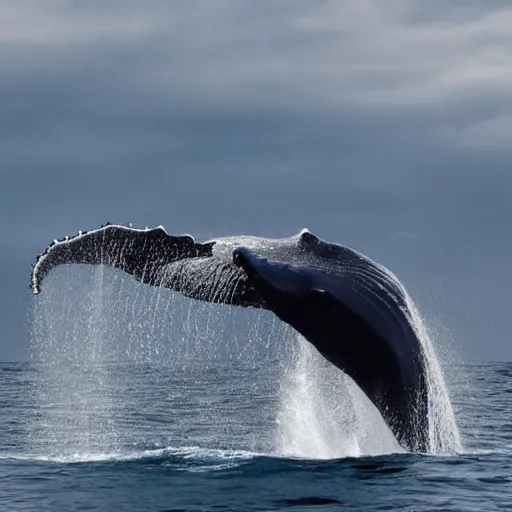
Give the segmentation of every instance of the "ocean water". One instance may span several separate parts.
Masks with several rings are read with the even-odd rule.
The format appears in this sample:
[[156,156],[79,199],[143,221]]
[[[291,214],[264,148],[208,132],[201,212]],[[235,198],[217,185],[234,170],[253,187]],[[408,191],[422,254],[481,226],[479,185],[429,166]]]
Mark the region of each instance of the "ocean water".
[[0,364],[0,511],[83,510],[106,511],[306,511],[310,510],[467,511],[512,510],[512,363],[463,364],[436,343],[458,428],[448,451],[436,454],[410,454],[402,451],[372,405],[344,375],[324,361],[307,342],[266,313],[203,304],[185,300],[165,290],[149,290],[109,270],[71,272],[64,268],[49,277],[45,292],[34,301],[31,361]]

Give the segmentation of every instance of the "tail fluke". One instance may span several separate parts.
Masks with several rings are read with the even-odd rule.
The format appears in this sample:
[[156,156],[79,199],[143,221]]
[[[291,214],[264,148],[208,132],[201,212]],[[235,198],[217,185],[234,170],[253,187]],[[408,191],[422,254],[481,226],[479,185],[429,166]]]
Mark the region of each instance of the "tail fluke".
[[150,229],[136,229],[121,225],[107,224],[96,230],[81,232],[74,236],[56,240],[42,253],[38,256],[32,270],[30,288],[35,295],[41,291],[41,284],[47,274],[57,266],[71,264],[106,265],[122,270],[141,282],[153,286],[169,288],[191,298],[203,301],[251,307],[265,307],[264,301],[255,290],[244,271],[233,264],[232,258],[214,257],[213,248],[217,242],[196,243],[190,235],[171,236],[161,227]]
[[31,289],[34,294],[40,293],[42,280],[54,268],[61,265],[72,264],[108,265],[119,269],[131,275],[141,282],[159,287],[166,275],[161,270],[167,265],[184,259],[208,257],[212,255],[212,248],[215,242],[197,243],[189,235],[177,236],[169,236],[163,227],[141,230],[120,225],[106,224],[99,229],[86,232],[79,232],[77,235],[56,240],[42,253],[38,256],[31,273]]

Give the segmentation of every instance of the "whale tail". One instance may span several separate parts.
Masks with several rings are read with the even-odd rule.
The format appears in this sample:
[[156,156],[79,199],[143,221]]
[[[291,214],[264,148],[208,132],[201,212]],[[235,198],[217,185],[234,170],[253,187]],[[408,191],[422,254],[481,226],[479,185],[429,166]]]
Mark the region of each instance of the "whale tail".
[[40,292],[42,279],[55,267],[66,264],[77,264],[106,265],[118,268],[131,275],[141,282],[155,286],[161,285],[165,275],[159,270],[165,265],[185,259],[207,257],[211,256],[213,242],[201,244],[195,242],[193,238],[187,235],[179,236],[169,236],[163,227],[141,230],[107,223],[97,230],[80,232],[76,235],[55,240],[45,251],[38,256],[31,275],[31,291],[36,294]]
[[[38,256],[32,269],[30,287],[33,293],[37,294],[41,291],[42,281],[51,270],[59,266],[69,264],[106,265],[122,270],[141,282],[153,286],[170,288],[188,297],[199,300],[250,307],[264,307],[263,301],[248,282],[247,277],[242,270],[229,261],[221,261],[213,256],[212,249],[216,242],[196,243],[190,235],[170,236],[162,226],[151,229],[136,229],[122,225],[106,224],[96,230],[80,232],[77,235],[56,240],[42,253]],[[228,288],[225,283],[231,283]]]

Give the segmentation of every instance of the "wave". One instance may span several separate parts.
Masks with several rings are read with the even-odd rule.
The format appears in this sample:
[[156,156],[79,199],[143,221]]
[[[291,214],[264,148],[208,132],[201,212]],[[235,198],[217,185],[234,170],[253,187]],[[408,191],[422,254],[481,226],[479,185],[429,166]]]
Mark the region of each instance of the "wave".
[[0,453],[0,460],[15,460],[31,462],[45,462],[63,464],[98,463],[115,463],[119,462],[130,463],[163,464],[172,467],[177,470],[187,470],[192,471],[226,469],[238,466],[256,460],[262,460],[305,465],[329,465],[341,462],[363,462],[373,460],[415,460],[427,458],[446,459],[479,455],[498,454],[495,450],[475,450],[461,452],[457,455],[437,454],[426,454],[402,452],[382,454],[333,458],[329,459],[284,455],[243,450],[208,448],[197,446],[170,447],[144,449],[140,448],[112,451],[85,453],[48,454],[26,453]]
[[0,460],[11,459],[26,461],[62,463],[66,464],[75,463],[99,463],[122,462],[166,462],[172,464],[196,465],[202,464],[211,468],[218,465],[234,464],[260,457],[270,457],[270,455],[241,450],[230,450],[203,448],[196,446],[186,446],[182,447],[169,447],[154,449],[140,449],[104,452],[55,454],[8,453],[0,454]]

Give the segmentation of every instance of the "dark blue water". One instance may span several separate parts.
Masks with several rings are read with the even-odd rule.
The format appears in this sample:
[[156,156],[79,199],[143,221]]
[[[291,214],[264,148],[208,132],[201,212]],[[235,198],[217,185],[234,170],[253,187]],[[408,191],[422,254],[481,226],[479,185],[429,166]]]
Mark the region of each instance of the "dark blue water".
[[[272,414],[275,395],[268,384],[254,388],[253,383],[265,378],[266,370],[219,365],[203,372],[198,368],[171,372],[145,365],[111,368],[119,387],[111,395],[119,394],[119,402],[83,417],[77,406],[62,411],[63,404],[34,403],[39,371],[29,364],[2,364],[0,371],[1,387],[0,510],[92,510],[153,511],[176,510],[472,510],[512,510],[512,425],[510,408],[512,392],[512,364],[486,363],[454,368],[453,372],[467,374],[471,393],[459,396],[456,407],[462,425],[464,452],[450,456],[436,456],[405,454],[323,460],[283,457],[264,453],[272,444],[268,438],[274,432]],[[60,407],[65,418],[49,411]]]
[[314,353],[308,344],[264,314],[257,316],[182,302],[169,295],[149,294],[129,283],[105,282],[105,275],[96,273],[89,293],[76,300],[72,279],[68,288],[57,287],[35,303],[32,362],[0,364],[0,511],[81,510],[114,511],[277,511],[340,510],[475,511],[512,510],[512,363],[460,364],[444,357],[444,369],[462,441],[458,451],[434,456],[402,453],[373,409],[344,377]]

